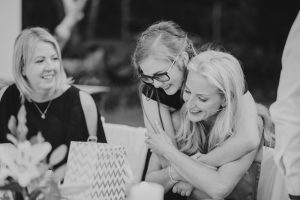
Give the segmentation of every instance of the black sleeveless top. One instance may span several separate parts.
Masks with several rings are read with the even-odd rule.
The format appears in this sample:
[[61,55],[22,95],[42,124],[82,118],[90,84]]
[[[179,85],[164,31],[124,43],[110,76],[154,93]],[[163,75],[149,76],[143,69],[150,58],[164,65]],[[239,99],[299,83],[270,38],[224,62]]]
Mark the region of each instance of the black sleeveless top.
[[164,90],[161,88],[155,88],[153,85],[147,84],[142,83],[141,87],[141,91],[143,95],[144,95],[148,98],[156,101],[178,110],[181,108],[184,103],[184,102],[181,97],[181,89],[176,92],[175,94],[171,95],[166,94]]
[[[89,135],[84,114],[79,95],[79,89],[73,86],[71,86],[60,96],[52,100],[47,112],[45,119],[41,119],[41,114],[33,102],[25,101],[24,106],[25,104],[28,131],[27,138],[28,139],[40,132],[46,141],[48,141],[52,146],[52,151],[61,144],[65,144],[69,147],[71,141],[86,141]],[[15,84],[8,87],[4,93],[0,102],[0,143],[8,142],[5,135],[10,132],[7,127],[10,116],[13,115],[16,117],[21,105],[20,100],[20,93]],[[98,142],[106,142],[103,126],[101,121],[100,114],[97,109],[98,117],[98,123],[97,132]],[[48,105],[49,101],[35,104],[41,109],[39,110],[44,111]],[[59,165],[61,165],[67,161],[67,154],[65,158]]]

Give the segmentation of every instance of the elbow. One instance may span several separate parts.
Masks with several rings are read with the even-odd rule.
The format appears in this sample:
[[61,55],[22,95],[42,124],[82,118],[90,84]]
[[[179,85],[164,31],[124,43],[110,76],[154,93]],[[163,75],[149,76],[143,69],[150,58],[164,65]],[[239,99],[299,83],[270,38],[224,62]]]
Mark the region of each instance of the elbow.
[[225,199],[231,192],[233,189],[234,188],[230,186],[224,182],[222,183],[218,183],[213,187],[211,187],[211,190],[206,193],[213,199],[217,199],[217,200],[221,199]]
[[248,149],[247,153],[252,151],[258,148],[261,142],[261,138],[258,134],[257,136],[247,137],[243,139],[244,142],[243,143],[245,144],[247,151]]
[[248,146],[249,152],[254,150],[258,148],[260,144],[260,138],[253,138],[252,140],[248,141]]

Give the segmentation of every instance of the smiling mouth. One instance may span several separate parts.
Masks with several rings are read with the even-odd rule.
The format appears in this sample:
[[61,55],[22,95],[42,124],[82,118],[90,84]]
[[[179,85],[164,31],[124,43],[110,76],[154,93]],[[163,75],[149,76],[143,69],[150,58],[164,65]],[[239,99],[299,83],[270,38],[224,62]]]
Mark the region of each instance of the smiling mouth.
[[188,111],[193,114],[201,113],[203,111],[196,109],[198,110],[192,109]]
[[168,85],[167,86],[162,88],[163,90],[167,90],[172,86],[170,84]]
[[47,75],[43,75],[42,78],[48,80],[52,79],[54,76],[54,74],[45,74]]

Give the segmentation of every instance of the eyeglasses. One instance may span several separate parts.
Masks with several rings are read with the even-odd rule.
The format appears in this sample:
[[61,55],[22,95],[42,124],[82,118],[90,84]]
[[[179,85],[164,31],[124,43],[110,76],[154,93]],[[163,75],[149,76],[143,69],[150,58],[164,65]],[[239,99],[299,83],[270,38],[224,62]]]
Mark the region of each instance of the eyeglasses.
[[139,78],[139,79],[145,83],[149,84],[153,84],[154,82],[154,80],[161,82],[166,82],[170,80],[170,78],[168,74],[170,72],[177,61],[181,54],[183,49],[180,52],[173,61],[170,66],[167,70],[166,72],[158,73],[157,73],[152,76],[150,76],[143,74],[143,72],[140,67],[138,68]]

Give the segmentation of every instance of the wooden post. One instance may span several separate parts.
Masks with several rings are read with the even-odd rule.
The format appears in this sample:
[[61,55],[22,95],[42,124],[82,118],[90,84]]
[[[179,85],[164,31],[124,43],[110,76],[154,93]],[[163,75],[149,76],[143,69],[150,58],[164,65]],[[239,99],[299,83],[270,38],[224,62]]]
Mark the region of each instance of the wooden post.
[[0,34],[0,58],[1,62],[0,67],[0,86],[1,88],[1,83],[5,82],[9,82],[13,81],[12,70],[12,58],[14,41],[21,30],[21,12],[22,7],[21,4],[21,0],[0,0],[0,25],[1,29]]

